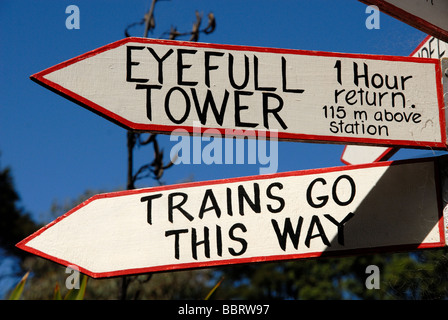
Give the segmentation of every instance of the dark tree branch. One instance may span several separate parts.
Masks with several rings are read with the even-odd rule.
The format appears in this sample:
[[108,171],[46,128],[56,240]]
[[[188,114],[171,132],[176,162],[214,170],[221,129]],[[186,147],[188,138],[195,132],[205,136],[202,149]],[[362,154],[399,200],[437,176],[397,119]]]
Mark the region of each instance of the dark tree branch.
[[[152,176],[159,184],[162,184],[160,180],[165,170],[173,166],[177,159],[177,155],[165,165],[163,157],[164,155],[163,150],[160,150],[158,142],[156,138],[157,134],[151,134],[144,140],[141,134],[133,131],[127,131],[127,149],[128,157],[127,180],[127,190],[135,189],[135,184],[138,180]],[[176,27],[172,27],[169,33],[169,39],[174,40],[181,36],[190,36],[190,41],[198,41],[200,33],[209,34],[215,30],[216,26],[216,22],[213,13],[208,14],[208,25],[203,29],[200,28],[202,20],[202,13],[196,12],[196,19],[191,32],[183,33],[178,32]],[[136,146],[145,146],[153,143],[154,154],[152,162],[141,166],[134,175],[133,162],[133,153]],[[155,20],[154,15],[155,5],[159,0],[152,0],[149,11],[145,14],[143,19],[127,26],[124,33],[126,37],[130,37],[129,29],[136,26],[145,24],[144,37],[146,38],[149,31],[155,30]],[[134,279],[123,275],[120,291],[120,300],[126,300],[128,288],[130,284]],[[151,279],[152,274],[149,273],[145,281],[139,282],[141,284]],[[137,298],[140,293],[138,289],[134,297]]]

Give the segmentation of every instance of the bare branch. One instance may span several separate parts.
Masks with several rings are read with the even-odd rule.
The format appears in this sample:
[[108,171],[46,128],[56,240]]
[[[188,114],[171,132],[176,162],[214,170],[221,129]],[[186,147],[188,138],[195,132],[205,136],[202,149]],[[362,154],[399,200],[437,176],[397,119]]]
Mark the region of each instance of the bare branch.
[[213,32],[216,28],[216,20],[213,13],[209,13],[208,16],[208,23],[207,27],[202,30],[205,34],[209,34]]
[[171,30],[168,32],[164,32],[160,37],[162,38],[168,35],[169,40],[174,40],[180,37],[186,36],[190,36],[189,41],[198,41],[200,33],[209,34],[213,32],[216,28],[216,20],[213,13],[210,13],[207,15],[208,19],[208,23],[206,27],[202,29],[200,28],[202,21],[202,13],[196,12],[196,20],[193,24],[191,32],[186,32],[182,33],[178,31],[176,27],[171,27]]
[[141,136],[140,134],[138,137],[138,145],[141,146],[146,145],[154,141],[156,137],[157,134],[153,134],[151,133],[146,140],[142,141]]
[[155,24],[154,11],[155,5],[158,0],[152,0],[151,6],[149,11],[145,14],[144,18],[145,24],[145,28],[144,37],[146,38],[149,30],[153,30],[155,28]]
[[127,26],[124,32],[125,33],[125,37],[130,37],[129,31],[128,30],[133,27],[137,25],[142,25],[145,21],[143,18],[141,21],[130,24]]
[[191,34],[190,41],[198,41],[199,37],[200,27],[202,20],[202,13],[200,13],[197,11],[195,12],[196,16],[196,21],[193,25],[192,31]]
[[169,38],[170,40],[174,40],[179,36],[181,35],[177,30],[175,27],[171,27],[170,33],[169,34]]
[[[145,140],[140,133],[129,133],[128,139],[128,150],[130,165],[129,163],[128,178],[128,187],[133,189],[136,181],[151,176],[160,183],[160,180],[165,170],[173,166],[178,158],[177,154],[174,159],[170,159],[167,164],[164,164],[163,156],[164,156],[163,150],[160,150],[158,142],[156,138],[157,134],[150,134]],[[183,36],[190,36],[189,41],[198,41],[200,33],[209,34],[215,30],[216,26],[216,20],[214,14],[210,13],[207,15],[208,21],[206,28],[201,29],[203,14],[195,10],[195,15],[196,19],[192,27],[192,31],[183,33],[179,32],[176,27],[171,27],[170,31],[162,34],[163,37],[167,35],[171,41]],[[135,146],[144,146],[149,144],[153,142],[154,154],[152,162],[141,166],[133,176],[132,174],[132,151]],[[126,38],[130,36],[128,30],[133,26],[145,24],[144,38],[148,36],[148,32],[155,29],[155,24],[154,11],[156,2],[164,0],[151,0],[151,5],[149,10],[141,21],[130,24],[125,31]]]
[[152,0],[150,10],[144,15],[143,19],[137,22],[132,23],[127,26],[124,32],[126,37],[130,37],[129,29],[138,25],[142,25],[145,24],[144,38],[145,37],[147,37],[149,31],[153,30],[155,29],[155,25],[154,10],[156,2],[160,1],[162,0]]
[[173,160],[170,160],[170,161],[167,165],[163,167],[163,169],[167,169],[171,167],[173,164],[174,166],[174,164],[178,158],[177,154]]

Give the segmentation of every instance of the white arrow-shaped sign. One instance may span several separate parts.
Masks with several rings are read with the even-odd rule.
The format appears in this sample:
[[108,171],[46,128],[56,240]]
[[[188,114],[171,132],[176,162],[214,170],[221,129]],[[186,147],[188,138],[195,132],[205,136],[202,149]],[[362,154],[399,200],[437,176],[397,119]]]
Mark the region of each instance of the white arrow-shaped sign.
[[341,162],[348,165],[357,164],[370,163],[389,160],[399,149],[395,147],[368,146],[358,145],[347,145],[343,150],[341,157]]
[[446,148],[445,120],[440,67],[438,60],[403,57],[363,55],[196,43],[136,38],[126,38],[52,67],[32,76],[33,80],[123,126],[135,130],[168,133],[180,128],[192,133],[216,129],[225,134],[248,136],[274,131],[278,138],[284,140],[405,146],[428,148]]
[[334,255],[440,247],[445,245],[445,240],[437,158],[321,169],[167,186],[97,195],[86,201],[18,244],[19,248],[68,266],[72,266],[93,277],[102,277],[242,263],[318,257]]

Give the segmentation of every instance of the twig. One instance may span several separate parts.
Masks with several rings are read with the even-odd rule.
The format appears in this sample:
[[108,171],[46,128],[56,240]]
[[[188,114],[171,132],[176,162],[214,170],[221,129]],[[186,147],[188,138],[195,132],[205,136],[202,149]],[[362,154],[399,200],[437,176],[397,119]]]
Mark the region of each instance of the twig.
[[145,22],[145,28],[144,37],[146,38],[150,29],[154,29],[155,27],[154,11],[155,5],[158,0],[152,0],[151,6],[149,12],[146,14],[144,18]]

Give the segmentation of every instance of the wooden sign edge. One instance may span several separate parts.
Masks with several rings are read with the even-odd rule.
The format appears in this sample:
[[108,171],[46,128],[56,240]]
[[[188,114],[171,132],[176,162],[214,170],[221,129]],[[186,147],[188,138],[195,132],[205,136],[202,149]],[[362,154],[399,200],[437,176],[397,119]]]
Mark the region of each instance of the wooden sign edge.
[[[332,136],[295,133],[277,132],[277,138],[281,141],[313,142],[317,143],[356,144],[392,146],[402,146],[418,148],[424,148],[447,149],[447,137],[445,127],[446,119],[445,119],[441,69],[439,59],[424,59],[412,57],[381,55],[327,52],[306,50],[272,48],[217,44],[170,40],[162,40],[131,37],[119,40],[53,66],[30,76],[31,80],[75,103],[128,130],[168,134],[177,129],[183,129],[191,135],[199,132],[203,133],[211,129],[218,130],[220,134],[225,135],[227,129],[223,128],[200,127],[150,124],[141,124],[132,122],[81,96],[45,78],[45,75],[106,51],[116,48],[130,42],[182,46],[239,51],[262,52],[281,54],[290,54],[361,59],[396,61],[434,64],[435,70],[437,89],[436,87],[439,113],[440,136],[441,141],[437,142],[431,141],[396,140],[386,139]],[[257,132],[267,132],[263,130],[241,128],[245,136],[258,136]],[[237,128],[234,135],[240,135]]]
[[[136,274],[147,273],[172,271],[238,264],[274,261],[281,261],[292,260],[302,258],[314,258],[323,257],[342,256],[361,253],[366,254],[386,252],[391,250],[396,251],[407,251],[419,249],[437,248],[446,246],[444,217],[439,170],[439,159],[444,157],[432,157],[419,159],[390,161],[344,166],[285,172],[264,175],[240,177],[225,179],[184,183],[139,189],[129,190],[100,194],[93,196],[16,244],[18,248],[46,259],[68,267],[74,267],[83,273],[93,278],[105,278]],[[434,171],[438,204],[439,218],[437,223],[439,228],[440,241],[431,243],[420,243],[401,245],[395,245],[365,248],[295,254],[264,256],[207,261],[150,267],[126,269],[109,272],[93,272],[70,262],[47,254],[36,249],[27,246],[27,243],[38,236],[46,230],[90,203],[98,199],[111,198],[129,195],[209,185],[216,185],[236,182],[266,180],[280,177],[299,176],[332,172],[347,171],[366,168],[379,167],[389,167],[409,163],[420,163],[423,162],[430,162],[434,163]]]

